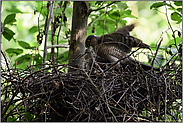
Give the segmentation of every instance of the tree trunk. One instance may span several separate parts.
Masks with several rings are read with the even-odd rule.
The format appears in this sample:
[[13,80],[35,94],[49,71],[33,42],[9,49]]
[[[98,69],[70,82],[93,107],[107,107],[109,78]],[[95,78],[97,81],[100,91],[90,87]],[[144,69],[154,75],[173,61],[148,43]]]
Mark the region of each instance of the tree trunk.
[[[83,69],[83,57],[77,59],[77,57],[81,56],[85,51],[85,41],[87,34],[87,23],[88,17],[87,13],[89,8],[89,3],[88,1],[84,2],[74,1],[73,10],[72,22],[71,39],[69,43],[70,43],[69,54],[69,65],[73,67],[80,68],[78,69]],[[73,71],[74,69],[69,68],[69,71]]]

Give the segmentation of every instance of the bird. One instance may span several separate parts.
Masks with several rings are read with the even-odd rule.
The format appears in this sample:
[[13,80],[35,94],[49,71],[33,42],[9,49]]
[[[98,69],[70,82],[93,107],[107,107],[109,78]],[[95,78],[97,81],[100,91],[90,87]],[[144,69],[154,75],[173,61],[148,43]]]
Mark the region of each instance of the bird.
[[[85,47],[88,48],[92,47],[95,53],[96,54],[102,58],[107,60],[113,63],[117,62],[119,59],[126,58],[123,60],[121,60],[121,64],[127,63],[131,63],[131,62],[135,63],[139,63],[146,66],[146,64],[143,63],[136,60],[131,57],[125,58],[132,50],[132,48],[136,47],[150,49],[150,47],[149,45],[142,42],[143,41],[130,35],[129,32],[133,30],[136,25],[137,24],[131,24],[117,30],[117,31],[107,34],[105,34],[99,37],[100,36],[92,35],[88,36],[85,41]],[[119,69],[120,67],[120,63],[119,61],[116,65],[116,68]],[[152,67],[147,65],[149,69]]]

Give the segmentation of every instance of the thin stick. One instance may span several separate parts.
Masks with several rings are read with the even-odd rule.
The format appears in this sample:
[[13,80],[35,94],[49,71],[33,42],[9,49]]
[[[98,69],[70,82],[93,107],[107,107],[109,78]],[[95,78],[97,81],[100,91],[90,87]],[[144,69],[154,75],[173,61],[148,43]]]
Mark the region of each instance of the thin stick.
[[54,1],[51,2],[50,14],[47,24],[46,30],[45,33],[45,42],[44,47],[43,60],[43,68],[45,68],[46,59],[47,55],[47,47],[46,49],[47,45],[47,39],[48,35],[49,27],[51,20],[52,15],[53,13]]

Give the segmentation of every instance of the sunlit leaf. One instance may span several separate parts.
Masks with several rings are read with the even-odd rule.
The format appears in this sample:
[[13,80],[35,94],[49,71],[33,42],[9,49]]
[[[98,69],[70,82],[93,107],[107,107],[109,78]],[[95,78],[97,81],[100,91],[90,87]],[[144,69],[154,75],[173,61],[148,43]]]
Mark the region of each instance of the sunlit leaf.
[[150,6],[150,9],[156,8],[155,9],[160,7],[164,5],[164,3],[162,2],[156,2],[158,3],[154,3],[154,4]]
[[178,8],[177,11],[179,11],[182,15],[182,8]]
[[15,34],[12,30],[6,27],[4,27],[4,29],[3,33],[2,33],[5,38],[9,41],[12,39]]
[[182,20],[182,14],[181,16],[178,12],[174,12],[172,13],[171,14],[171,18],[173,21],[177,21],[177,24],[181,22]]
[[31,49],[31,48],[29,44],[29,43],[22,41],[18,41],[18,43],[22,48],[27,49]]
[[24,50],[17,48],[9,48],[5,50],[7,51],[6,52],[10,55],[10,54],[14,54],[18,55],[24,52],[22,51]]
[[[178,37],[174,38],[176,39],[176,42],[177,44],[182,42],[182,37]],[[170,45],[175,43],[175,40],[173,39],[169,40],[169,41],[167,45]]]
[[17,65],[18,64],[24,63],[23,64],[27,62],[30,63],[30,62],[32,55],[30,54],[26,54],[24,55],[23,55],[17,58],[15,61],[18,61]]
[[131,14],[132,11],[131,10],[127,10],[121,13],[121,16],[122,14],[121,18],[127,18],[125,17],[136,18],[136,19],[138,18],[132,15]]
[[119,15],[120,17],[119,11],[112,11],[108,13],[108,16],[112,19],[116,20]]
[[125,3],[120,2],[118,3],[117,4],[118,8],[122,10],[124,10],[128,8],[127,4]]
[[16,18],[16,14],[11,14],[7,16],[6,17],[4,21],[4,25],[12,23],[16,21],[15,16]]
[[24,12],[23,12],[14,6],[10,6],[12,7],[10,9],[6,9],[7,12],[20,13],[26,13]]
[[174,4],[177,6],[182,6],[182,1],[174,1]]
[[100,5],[105,1],[97,1],[96,0],[95,5]]
[[34,26],[30,28],[29,31],[30,33],[34,33],[38,31],[38,26]]
[[[26,62],[19,64],[16,65],[16,69],[17,68],[23,69],[28,68],[26,67],[30,65],[30,62],[26,61],[28,62]],[[14,65],[15,67],[15,64]]]

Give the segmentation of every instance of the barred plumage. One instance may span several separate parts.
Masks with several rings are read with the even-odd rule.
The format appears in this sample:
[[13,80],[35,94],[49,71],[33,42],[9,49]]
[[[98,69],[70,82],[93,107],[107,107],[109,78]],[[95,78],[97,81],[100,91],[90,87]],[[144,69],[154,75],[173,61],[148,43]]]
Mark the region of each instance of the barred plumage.
[[[130,53],[132,48],[134,47],[147,48],[148,48],[149,50],[150,46],[144,43],[139,39],[129,35],[129,32],[133,29],[135,25],[133,24],[128,26],[127,26],[117,30],[116,32],[111,33],[103,35],[100,37],[93,35],[88,36],[85,42],[85,46],[88,47],[92,46],[94,50],[95,53],[102,58],[103,58],[110,61],[111,63],[115,62],[120,59],[124,57],[129,53]],[[130,60],[127,57],[127,59],[122,61],[122,63],[123,63]],[[121,67],[119,65],[118,63],[117,68]],[[131,57],[130,59],[132,59]]]

